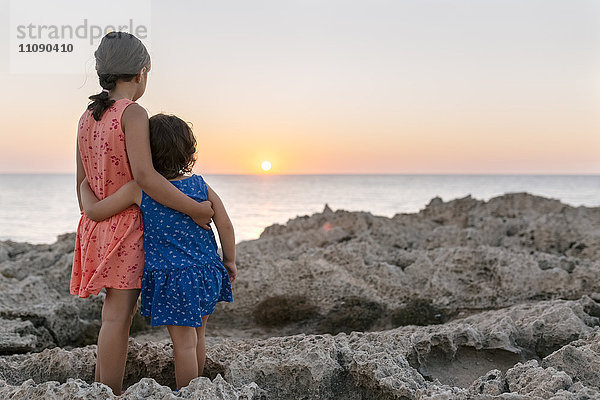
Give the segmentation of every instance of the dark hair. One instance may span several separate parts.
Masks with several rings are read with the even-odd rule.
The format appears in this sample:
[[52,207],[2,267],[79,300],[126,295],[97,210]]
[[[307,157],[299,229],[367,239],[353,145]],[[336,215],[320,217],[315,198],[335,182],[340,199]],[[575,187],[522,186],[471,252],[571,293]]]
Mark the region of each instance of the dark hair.
[[150,142],[153,166],[162,175],[167,179],[173,179],[183,174],[192,172],[192,168],[196,160],[196,141],[190,125],[174,115],[158,114],[153,116],[149,119],[150,137]]
[[[94,54],[96,61],[96,69],[98,74],[100,86],[104,89],[111,90],[116,86],[117,80],[130,81],[145,67],[149,67],[150,63],[150,56],[144,44],[137,38],[129,33],[121,32],[111,32],[104,36],[98,48]],[[88,97],[93,102],[88,105],[87,109],[92,111],[92,115],[96,121],[100,120],[103,114],[115,101],[109,98],[109,93],[103,90],[98,94]]]

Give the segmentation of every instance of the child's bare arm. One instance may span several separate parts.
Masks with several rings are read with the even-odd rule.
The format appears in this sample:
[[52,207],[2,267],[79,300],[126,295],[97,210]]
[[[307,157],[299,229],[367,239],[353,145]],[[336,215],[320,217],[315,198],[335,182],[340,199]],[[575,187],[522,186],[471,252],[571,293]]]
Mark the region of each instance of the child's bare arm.
[[121,119],[122,127],[125,133],[125,137],[128,157],[134,178],[142,189],[156,201],[166,206],[189,215],[196,223],[206,229],[210,229],[209,226],[213,212],[210,202],[197,202],[185,195],[154,169],[152,162],[149,134],[149,122],[147,112],[139,105],[135,103],[126,108]]
[[80,189],[81,183],[85,178],[86,176],[83,164],[81,158],[78,145],[77,143],[76,148],[76,160],[77,164],[76,183],[76,188],[78,203],[80,211],[83,211],[83,208],[81,198]]
[[122,211],[133,204],[139,204],[141,197],[141,190],[134,180],[127,183],[120,188],[114,194],[109,196],[102,200],[99,200],[91,189],[87,180],[88,179],[84,179],[81,184],[80,191],[83,209],[88,217],[94,221],[102,221]]
[[221,200],[214,190],[207,184],[208,192],[208,199],[211,203],[214,211],[213,220],[218,231],[222,250],[223,252],[223,263],[229,273],[231,282],[235,281],[237,274],[237,269],[235,263],[236,252],[235,247],[235,238],[234,229],[230,219]]

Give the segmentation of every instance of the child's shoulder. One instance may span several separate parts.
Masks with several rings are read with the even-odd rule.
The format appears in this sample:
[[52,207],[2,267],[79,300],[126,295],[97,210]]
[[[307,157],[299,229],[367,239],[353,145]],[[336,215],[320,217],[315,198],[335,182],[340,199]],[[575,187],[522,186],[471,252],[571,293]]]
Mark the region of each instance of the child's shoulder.
[[170,181],[186,194],[190,195],[190,193],[195,193],[199,190],[201,190],[207,186],[202,176],[194,173],[194,174],[184,177],[180,179],[172,180]]
[[206,183],[202,175],[197,174],[193,174],[193,176],[196,182],[199,186],[200,188],[205,189],[206,187]]
[[192,176],[193,177],[198,181],[201,182],[205,182],[203,177],[202,176],[202,175],[194,173]]
[[193,174],[192,178],[194,181],[194,190],[198,193],[200,193],[202,197],[206,197],[208,196],[208,192],[207,185],[204,179],[201,175],[197,174]]

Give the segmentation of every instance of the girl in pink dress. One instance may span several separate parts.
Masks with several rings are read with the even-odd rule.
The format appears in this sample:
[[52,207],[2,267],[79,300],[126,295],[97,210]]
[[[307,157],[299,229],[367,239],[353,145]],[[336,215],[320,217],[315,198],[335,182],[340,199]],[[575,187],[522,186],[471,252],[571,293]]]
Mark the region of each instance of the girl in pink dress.
[[[150,65],[150,57],[143,43],[132,35],[121,32],[111,32],[104,37],[95,53],[96,65],[102,92],[90,97],[91,102],[79,121],[77,139],[77,194],[81,210],[80,184],[86,177],[93,192],[100,200],[114,193],[122,186],[133,179],[155,200],[166,206],[187,214],[198,224],[207,229],[213,213],[210,202],[199,203],[184,194],[153,169],[149,140],[148,117],[146,111],[134,101],[144,94]],[[144,261],[141,212],[138,206],[132,205],[123,211],[101,222],[94,222],[82,211],[77,233],[70,287],[71,293],[83,298],[98,294],[103,287],[107,291],[102,311],[102,323],[98,338],[98,351],[95,380],[109,385],[117,396],[121,393],[127,350],[129,330],[140,292]]]

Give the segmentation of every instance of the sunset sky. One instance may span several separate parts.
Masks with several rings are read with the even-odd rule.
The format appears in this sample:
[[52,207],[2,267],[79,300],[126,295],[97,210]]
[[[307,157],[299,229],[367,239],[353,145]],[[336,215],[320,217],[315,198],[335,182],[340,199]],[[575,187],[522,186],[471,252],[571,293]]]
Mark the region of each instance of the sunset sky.
[[[399,173],[600,173],[600,0],[510,0],[270,1],[152,1],[151,48],[152,68],[146,93],[139,101],[151,114],[168,111],[192,123],[199,143],[198,173],[259,174],[262,161],[269,160],[274,174]],[[75,126],[87,103],[87,96],[100,91],[93,68],[87,74],[9,74],[9,31],[0,32],[0,110],[0,172],[75,172]],[[9,25],[9,0],[0,0],[0,26]],[[49,13],[60,13],[59,2],[49,2]],[[106,2],[107,6],[119,13],[119,7]]]

